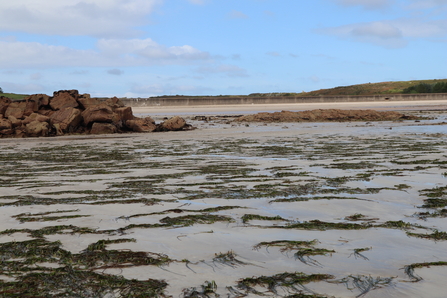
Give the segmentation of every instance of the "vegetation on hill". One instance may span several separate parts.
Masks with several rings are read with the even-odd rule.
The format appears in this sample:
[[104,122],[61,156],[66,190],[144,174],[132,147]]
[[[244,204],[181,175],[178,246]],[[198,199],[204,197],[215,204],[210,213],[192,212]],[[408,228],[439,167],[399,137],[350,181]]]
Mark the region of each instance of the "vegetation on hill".
[[[428,93],[447,93],[447,79],[434,79],[432,80],[397,81],[373,83],[369,83],[345,86],[341,86],[327,89],[322,89],[308,92],[292,93],[277,92],[273,93],[253,93],[246,96],[250,97],[263,97],[286,96],[334,96],[357,95],[369,95],[392,94],[405,94]],[[23,94],[4,93],[0,87],[0,96],[4,96],[16,100],[25,99],[28,95]],[[154,97],[159,98],[179,98],[177,97],[192,98],[221,97],[223,95],[215,96],[203,96],[163,95]],[[227,97],[241,97],[241,95],[235,96],[224,96]]]
[[440,79],[438,80],[426,80],[404,81],[397,81],[374,83],[370,83],[346,86],[341,86],[328,89],[322,89],[314,91],[297,93],[253,93],[248,96],[333,96],[356,95],[365,95],[388,94],[416,93],[447,92],[447,79]]
[[433,83],[435,84],[422,83],[412,86],[409,87],[403,90],[403,93],[407,94],[412,93],[416,94],[417,93],[447,93],[447,82],[439,81],[441,82]]
[[25,98],[29,96],[29,95],[22,94],[8,93],[1,93],[0,91],[0,96],[2,96],[12,99],[16,100],[20,100]]

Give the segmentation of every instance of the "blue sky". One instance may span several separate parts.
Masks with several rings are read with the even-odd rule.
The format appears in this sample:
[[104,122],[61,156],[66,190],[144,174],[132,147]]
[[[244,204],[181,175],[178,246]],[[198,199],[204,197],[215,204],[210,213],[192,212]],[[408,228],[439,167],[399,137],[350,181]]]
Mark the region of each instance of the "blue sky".
[[0,2],[0,86],[6,92],[51,94],[55,90],[74,89],[97,96],[142,97],[162,95],[228,95],[275,92],[298,92],[371,82],[447,78],[447,0],[192,0],[16,0]]

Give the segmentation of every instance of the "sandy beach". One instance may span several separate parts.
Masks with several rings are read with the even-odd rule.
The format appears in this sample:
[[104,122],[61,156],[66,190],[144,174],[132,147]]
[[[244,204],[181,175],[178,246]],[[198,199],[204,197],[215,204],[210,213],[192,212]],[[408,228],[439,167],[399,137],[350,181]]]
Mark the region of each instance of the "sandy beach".
[[[133,289],[153,287],[152,297],[444,297],[447,266],[446,178],[447,172],[447,101],[395,102],[316,104],[133,108],[135,116],[152,116],[156,121],[174,115],[182,116],[197,129],[191,131],[159,133],[17,139],[0,139],[2,177],[0,188],[0,251],[2,258],[0,289],[12,292],[22,284],[40,281],[43,293],[73,293],[73,297],[123,297]],[[419,121],[318,123],[233,123],[230,115],[287,110],[296,111],[326,108],[392,110],[428,117]],[[94,286],[78,282],[86,271],[97,282]],[[198,115],[229,115],[206,121],[195,120]],[[114,280],[102,281],[103,276],[124,278],[124,283]],[[54,281],[66,285],[52,288],[50,273]]]
[[264,112],[269,112],[285,110],[292,111],[299,111],[317,109],[363,109],[386,110],[396,110],[400,111],[413,110],[446,110],[447,100],[432,100],[430,101],[391,101],[369,102],[350,102],[328,103],[312,103],[290,104],[261,104],[239,105],[223,105],[215,106],[211,105],[207,106],[189,106],[167,107],[160,106],[142,107],[133,107],[134,113],[148,115],[175,115],[220,114],[224,113],[235,114],[240,114]]

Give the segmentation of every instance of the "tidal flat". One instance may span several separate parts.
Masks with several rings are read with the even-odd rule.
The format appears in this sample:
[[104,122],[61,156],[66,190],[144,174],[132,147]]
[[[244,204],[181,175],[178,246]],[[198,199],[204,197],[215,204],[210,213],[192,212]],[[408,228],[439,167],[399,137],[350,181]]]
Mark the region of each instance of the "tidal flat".
[[197,130],[182,132],[0,140],[0,297],[372,297],[445,297],[445,281],[447,274],[447,110],[409,112],[430,119],[417,121],[320,123],[233,123],[230,116],[199,121],[192,116],[186,118]]

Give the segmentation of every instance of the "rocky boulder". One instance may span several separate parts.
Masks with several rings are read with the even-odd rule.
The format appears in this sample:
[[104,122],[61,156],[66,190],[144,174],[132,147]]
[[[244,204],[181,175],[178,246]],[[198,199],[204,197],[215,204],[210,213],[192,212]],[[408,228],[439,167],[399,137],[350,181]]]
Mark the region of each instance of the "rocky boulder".
[[81,111],[78,109],[70,107],[60,110],[59,110],[54,113],[49,117],[51,126],[57,125],[56,129],[58,135],[65,132],[74,132],[79,126],[82,120]]
[[176,116],[165,121],[158,126],[158,130],[161,131],[176,131],[181,130],[186,127],[186,122],[182,117]]
[[392,111],[359,110],[322,109],[314,110],[297,112],[285,111],[270,113],[265,112],[251,115],[242,116],[234,120],[238,122],[329,122],[334,121],[338,122],[355,121],[386,121],[409,120],[416,120],[420,118],[415,116],[410,116],[400,113]]
[[84,110],[91,107],[95,106],[101,103],[102,102],[95,98],[91,98],[89,94],[82,94],[84,95],[80,95],[77,100],[80,105],[80,107]]
[[113,111],[111,107],[105,104],[101,104],[94,106],[90,107],[83,111],[81,115],[82,115],[84,125],[88,126],[90,124],[94,122],[104,122],[108,123],[112,122],[113,118]]
[[56,112],[51,109],[41,108],[41,109],[36,112],[38,113],[49,117],[54,113]]
[[131,107],[119,107],[121,108],[117,108],[114,110],[113,123],[118,126],[117,127],[121,128],[125,125],[128,120],[132,120],[135,118],[133,114],[132,109]]
[[49,124],[46,122],[33,121],[26,125],[26,129],[25,131],[28,136],[33,137],[44,137],[49,135]]
[[8,118],[8,119],[11,123],[13,128],[22,126],[22,120],[20,120],[16,118],[15,117],[10,115]]
[[48,95],[44,94],[33,94],[35,95],[31,95],[25,99],[28,101],[36,102],[39,108],[42,106],[48,106],[50,101],[50,97]]
[[117,132],[118,131],[116,126],[111,123],[103,123],[95,122],[94,124],[93,122],[92,128],[90,132],[90,134],[112,134]]
[[4,115],[7,119],[9,116],[13,116],[18,119],[23,119],[25,110],[27,106],[27,103],[24,101],[20,101],[22,102],[11,102],[8,106],[4,114]]
[[0,115],[3,115],[10,104],[11,103],[11,99],[8,98],[3,96],[0,96]]
[[8,130],[12,128],[13,126],[10,120],[9,119],[1,118],[0,119],[0,131],[3,130]]
[[49,120],[50,118],[44,115],[43,115],[36,113],[32,113],[22,121],[22,124],[26,125],[34,121],[43,122],[49,122]]
[[32,114],[33,113],[38,111],[40,106],[39,107],[39,102],[34,100],[28,100],[30,99],[26,100],[26,104],[25,109],[23,114],[24,116],[28,116]]
[[115,97],[107,99],[104,103],[109,106],[113,109],[124,107],[124,105],[121,100],[116,97]]
[[75,108],[79,106],[77,99],[79,95],[77,90],[61,90],[63,91],[54,92],[53,98],[51,99],[49,104],[53,110],[59,110],[70,107]]
[[68,133],[87,134],[96,134],[134,132],[145,132],[179,130],[189,127],[181,117],[175,117],[157,125],[151,117],[139,118],[134,117],[131,107],[125,107],[120,99],[115,97],[104,100],[96,98],[91,98],[89,94],[79,95],[78,90],[62,90],[53,93],[53,97],[42,94],[31,95],[24,100],[14,101],[5,97],[0,97],[0,137],[27,137],[60,136]]
[[127,127],[133,131],[138,132],[151,132],[155,131],[157,127],[154,120],[149,117],[145,117],[147,118],[136,118],[132,120],[127,120],[125,124],[126,126]]

